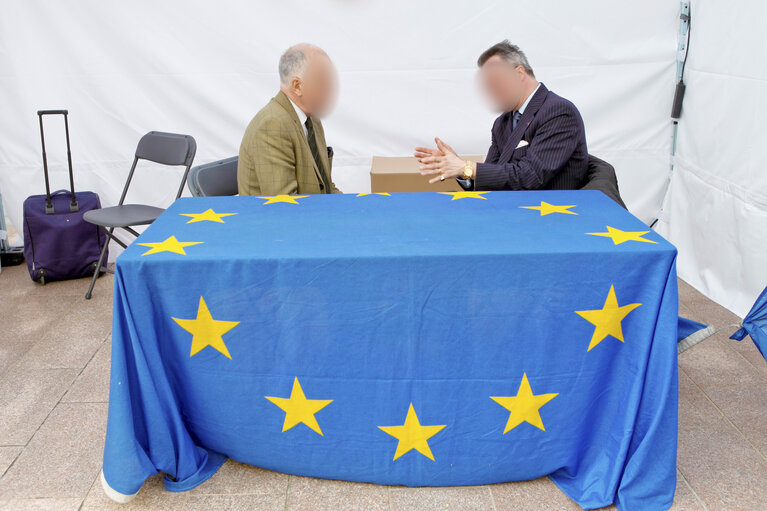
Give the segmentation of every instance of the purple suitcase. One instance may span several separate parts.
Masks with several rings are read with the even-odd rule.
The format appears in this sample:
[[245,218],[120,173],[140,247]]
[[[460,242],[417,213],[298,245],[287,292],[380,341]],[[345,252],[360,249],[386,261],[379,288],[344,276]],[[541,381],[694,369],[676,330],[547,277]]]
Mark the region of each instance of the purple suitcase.
[[[67,110],[53,110],[49,111],[38,111],[40,126],[46,194],[30,196],[24,201],[23,208],[24,251],[31,279],[44,284],[49,281],[93,276],[102,248],[107,241],[105,233],[99,230],[98,226],[87,222],[82,217],[86,211],[101,208],[97,193],[87,191],[75,194],[68,128]],[[67,151],[71,191],[61,190],[51,194],[48,173],[43,130],[43,115],[64,115],[67,144]]]

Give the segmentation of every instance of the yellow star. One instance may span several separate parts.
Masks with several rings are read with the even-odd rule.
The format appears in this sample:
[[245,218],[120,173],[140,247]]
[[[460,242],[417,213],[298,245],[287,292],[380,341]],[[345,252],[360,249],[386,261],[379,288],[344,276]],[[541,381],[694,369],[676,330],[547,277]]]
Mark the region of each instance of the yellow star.
[[651,231],[637,231],[633,232],[629,231],[624,231],[606,225],[607,232],[591,233],[585,233],[589,235],[608,237],[612,239],[614,246],[628,241],[636,241],[648,243],[656,243],[658,242],[641,237]]
[[397,459],[411,450],[414,449],[433,461],[435,460],[428,444],[428,439],[435,435],[447,425],[422,426],[419,421],[412,404],[410,403],[404,424],[399,426],[377,426],[383,431],[399,440],[393,461]]
[[170,252],[185,255],[184,247],[190,246],[203,243],[204,242],[181,242],[176,239],[174,235],[161,242],[155,242],[137,243],[142,246],[152,247],[151,249],[141,255],[143,256],[163,252]]
[[544,431],[545,429],[539,411],[541,407],[558,395],[558,393],[554,393],[534,395],[531,389],[526,373],[524,373],[521,383],[516,396],[498,397],[491,396],[490,398],[508,410],[510,414],[503,433],[505,434],[524,422],[528,423]]
[[296,199],[304,198],[309,196],[303,195],[305,196],[295,195],[293,196],[285,194],[279,194],[281,195],[269,196],[260,196],[257,198],[263,199],[267,199],[267,201],[263,203],[265,205],[275,203],[282,202],[286,203],[299,204]]
[[209,221],[219,223],[224,223],[221,217],[236,215],[236,213],[215,213],[213,209],[208,209],[202,213],[182,214],[180,215],[190,217],[192,218],[186,222],[187,224],[192,223],[204,221]]
[[332,400],[311,400],[307,399],[300,385],[298,378],[296,376],[292,388],[290,398],[282,398],[267,396],[264,397],[270,401],[281,409],[286,413],[282,430],[283,433],[300,423],[304,424],[317,433],[324,436],[314,415],[316,413],[332,402]]
[[456,200],[466,198],[475,198],[480,199],[487,200],[487,198],[482,196],[482,194],[491,193],[487,191],[482,192],[472,191],[460,191],[458,192],[437,192],[440,194],[449,195],[453,196],[451,200]]
[[587,351],[589,351],[610,335],[624,343],[621,321],[633,310],[641,305],[641,303],[635,303],[622,306],[619,306],[613,285],[612,284],[602,309],[598,310],[594,310],[574,311],[579,315],[594,325],[595,329],[593,334]]
[[575,205],[553,205],[548,203],[542,200],[540,206],[525,206],[519,207],[524,209],[539,210],[540,212],[540,216],[544,216],[553,213],[560,213],[567,214],[575,215],[579,214],[569,210],[569,208],[575,207]]
[[371,195],[377,195],[390,196],[390,193],[382,192],[372,192],[368,193],[361,193],[357,194],[357,197],[359,197]]
[[190,357],[195,355],[207,346],[211,346],[230,359],[232,359],[222,338],[223,335],[240,323],[237,321],[226,321],[214,320],[202,296],[201,295],[198,309],[196,319],[184,319],[172,318],[175,322],[185,330],[193,335],[190,353]]

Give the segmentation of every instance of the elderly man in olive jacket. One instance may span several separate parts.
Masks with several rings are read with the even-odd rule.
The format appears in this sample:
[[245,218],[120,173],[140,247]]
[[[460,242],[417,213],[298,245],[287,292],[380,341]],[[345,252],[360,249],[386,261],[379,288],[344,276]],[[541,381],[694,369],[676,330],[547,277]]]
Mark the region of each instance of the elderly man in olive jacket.
[[336,72],[327,54],[318,47],[307,44],[299,44],[290,48],[281,56],[279,64],[280,91],[249,123],[240,146],[238,165],[238,190],[240,195],[264,195],[341,193],[333,182],[331,176],[333,151],[326,143],[324,131],[320,119],[331,110],[336,98],[337,82]]

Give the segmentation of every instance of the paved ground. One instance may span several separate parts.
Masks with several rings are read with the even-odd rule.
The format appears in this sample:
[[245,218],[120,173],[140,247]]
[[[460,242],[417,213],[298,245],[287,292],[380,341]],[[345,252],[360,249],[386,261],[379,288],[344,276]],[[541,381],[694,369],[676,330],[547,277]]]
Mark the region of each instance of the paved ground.
[[[213,478],[192,491],[179,494],[165,492],[158,477],[148,480],[138,497],[130,504],[122,507],[107,500],[98,482],[107,412],[111,317],[112,275],[99,279],[93,301],[83,300],[87,280],[53,283],[43,287],[31,282],[24,266],[3,268],[0,277],[0,510],[94,510],[99,509],[150,510],[198,509],[301,510],[561,510],[578,509],[548,479],[477,487],[415,489],[312,479],[276,473],[228,461]],[[740,343],[726,339],[740,319],[680,281],[680,314],[722,328],[720,332],[680,355],[680,418],[677,492],[673,510],[767,510],[767,364],[749,339]]]

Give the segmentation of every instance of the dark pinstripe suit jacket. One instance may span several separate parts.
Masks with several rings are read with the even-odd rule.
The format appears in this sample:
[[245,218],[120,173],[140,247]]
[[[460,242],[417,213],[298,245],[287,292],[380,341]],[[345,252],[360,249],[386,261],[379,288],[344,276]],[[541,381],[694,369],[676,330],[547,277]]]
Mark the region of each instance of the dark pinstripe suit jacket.
[[[492,129],[492,143],[485,162],[478,164],[474,186],[476,190],[580,189],[587,182],[588,155],[583,121],[577,108],[569,101],[551,92],[541,83],[525,109],[514,130],[511,129],[511,113],[506,113],[497,118]],[[528,145],[517,147],[523,139]]]

